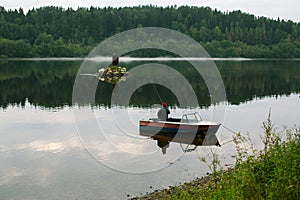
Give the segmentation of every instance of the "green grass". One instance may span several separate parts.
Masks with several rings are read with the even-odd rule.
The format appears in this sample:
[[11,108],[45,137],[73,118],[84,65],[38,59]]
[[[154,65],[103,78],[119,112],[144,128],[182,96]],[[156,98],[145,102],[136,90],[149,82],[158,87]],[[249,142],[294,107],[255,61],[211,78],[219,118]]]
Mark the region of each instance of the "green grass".
[[286,129],[282,131],[276,130],[273,126],[269,116],[267,121],[263,123],[264,133],[262,139],[264,147],[260,152],[251,147],[247,149],[241,147],[243,143],[250,140],[238,134],[234,138],[237,154],[235,167],[231,169],[220,169],[218,157],[214,155],[213,160],[210,166],[212,173],[211,177],[208,183],[203,186],[195,186],[177,190],[171,194],[163,195],[157,199],[181,199],[185,200],[196,199],[242,199],[300,199],[300,129]]

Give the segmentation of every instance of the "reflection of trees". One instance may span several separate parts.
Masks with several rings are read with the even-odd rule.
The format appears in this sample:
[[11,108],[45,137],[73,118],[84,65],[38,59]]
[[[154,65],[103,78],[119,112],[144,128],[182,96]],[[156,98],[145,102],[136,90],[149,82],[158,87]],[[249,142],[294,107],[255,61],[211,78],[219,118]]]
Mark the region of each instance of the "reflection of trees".
[[17,61],[15,62],[10,62],[0,66],[1,75],[0,76],[0,102],[2,107],[5,107],[10,104],[19,104],[24,105],[26,99],[34,105],[38,105],[48,107],[57,107],[65,105],[71,105],[71,99],[74,77],[79,67],[79,63],[73,62],[50,62],[45,61],[41,62],[37,61]]
[[[72,104],[72,92],[74,79],[81,62],[42,61],[10,61],[0,63],[0,101],[1,107],[6,107],[10,104],[17,104],[24,105],[26,98],[31,104],[46,107],[59,107]],[[279,95],[287,95],[294,92],[299,92],[300,76],[300,72],[299,61],[245,61],[241,62],[233,61],[220,61],[216,62],[222,76],[227,94],[227,98],[230,103],[235,104],[266,96]],[[178,101],[174,94],[168,89],[159,85],[152,85],[148,84],[141,87],[135,91],[130,100],[130,104],[136,106],[147,106],[160,103],[160,99],[157,93],[158,92],[163,101],[167,101],[169,105],[178,105]],[[208,91],[201,77],[193,67],[186,62],[164,62],[165,65],[171,66],[185,76],[195,91],[199,102],[200,106],[206,106],[210,105],[210,99]],[[103,82],[99,82],[95,100],[97,105],[110,106],[111,93],[113,89],[113,85]],[[142,64],[141,62],[133,62],[121,64],[129,69],[135,66]],[[90,86],[86,84],[86,90]]]
[[287,95],[291,93],[300,91],[300,86],[299,88],[300,80],[299,76],[300,74],[300,69],[299,62],[295,61],[283,61],[275,60],[273,61],[267,60],[263,61],[256,61],[234,62],[235,61],[227,62],[216,62],[222,75],[227,95],[228,101],[233,104],[238,104],[258,97],[259,98],[266,96],[281,95]]

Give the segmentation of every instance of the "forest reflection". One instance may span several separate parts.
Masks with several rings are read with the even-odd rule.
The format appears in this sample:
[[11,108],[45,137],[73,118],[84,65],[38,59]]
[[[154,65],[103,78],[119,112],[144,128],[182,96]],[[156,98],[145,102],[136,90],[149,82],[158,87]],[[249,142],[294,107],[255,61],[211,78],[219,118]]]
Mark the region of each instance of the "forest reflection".
[[[59,108],[72,105],[72,95],[73,85],[76,75],[81,63],[80,61],[10,61],[0,60],[0,105],[3,109],[10,105],[24,106],[26,101],[33,105],[48,108]],[[247,61],[215,61],[223,80],[227,97],[228,104],[239,104],[257,98],[261,98],[267,96],[288,95],[292,93],[299,93],[300,87],[300,61],[296,60],[251,60]],[[131,97],[129,106],[148,107],[160,103],[160,98],[167,102],[171,106],[179,106],[178,101],[175,95],[168,89],[159,85],[147,84],[137,89]],[[194,89],[201,107],[206,107],[211,105],[210,96],[207,88],[200,74],[186,61],[172,61],[170,62],[161,62],[165,65],[170,66],[184,75]],[[96,106],[111,106],[111,96],[113,89],[113,85],[103,82],[99,82],[95,98]],[[134,67],[145,63],[145,61],[133,61],[135,62],[120,63],[129,70]]]

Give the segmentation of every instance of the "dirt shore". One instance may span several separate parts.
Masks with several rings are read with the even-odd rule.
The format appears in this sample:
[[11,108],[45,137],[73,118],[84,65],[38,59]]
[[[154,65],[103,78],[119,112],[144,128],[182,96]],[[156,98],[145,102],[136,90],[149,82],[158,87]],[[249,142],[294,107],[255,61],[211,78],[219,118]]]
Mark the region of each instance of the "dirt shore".
[[204,186],[210,180],[210,176],[206,176],[201,178],[196,178],[196,179],[190,182],[185,183],[177,186],[170,186],[167,188],[160,190],[155,190],[154,192],[148,193],[147,194],[135,197],[130,197],[129,200],[149,200],[158,199],[162,199],[166,198],[166,197],[176,193],[179,190],[187,190],[190,188],[194,188]]

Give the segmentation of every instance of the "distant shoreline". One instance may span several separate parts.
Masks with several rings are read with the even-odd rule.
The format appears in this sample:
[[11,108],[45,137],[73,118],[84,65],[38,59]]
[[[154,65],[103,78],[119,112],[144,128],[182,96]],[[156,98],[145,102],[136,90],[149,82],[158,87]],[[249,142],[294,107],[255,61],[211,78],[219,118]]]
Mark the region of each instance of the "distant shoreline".
[[[228,58],[220,57],[204,58],[206,57],[201,58],[191,57],[184,58],[168,57],[120,57],[120,61],[122,62],[143,61],[205,61],[209,60],[218,61],[249,61],[254,60],[252,61],[259,60],[299,60],[300,62],[300,58],[254,58],[234,57]],[[39,57],[33,57],[29,58],[0,58],[0,60],[19,61],[78,61],[89,60],[97,62],[111,61],[111,57]]]

